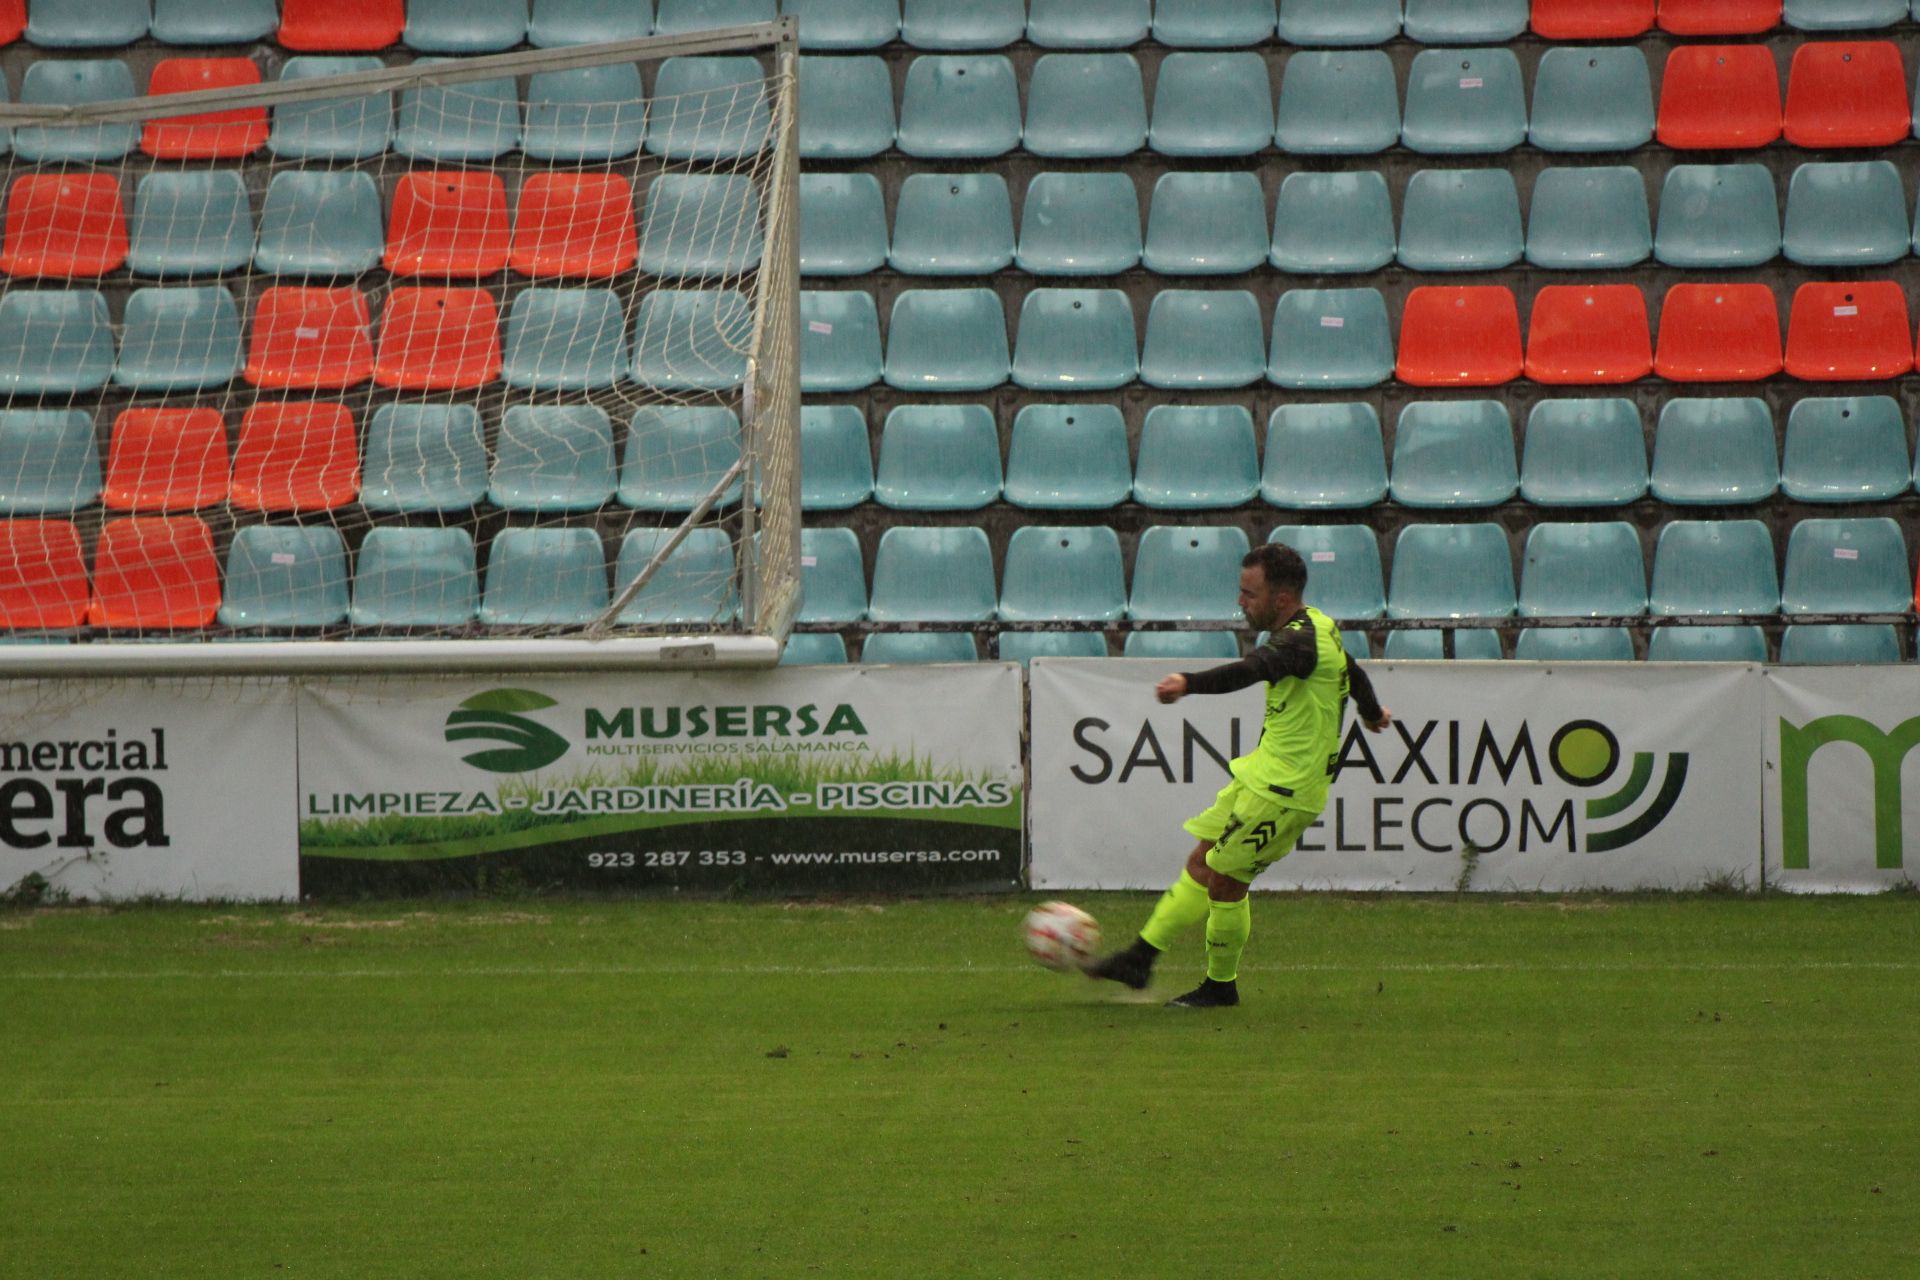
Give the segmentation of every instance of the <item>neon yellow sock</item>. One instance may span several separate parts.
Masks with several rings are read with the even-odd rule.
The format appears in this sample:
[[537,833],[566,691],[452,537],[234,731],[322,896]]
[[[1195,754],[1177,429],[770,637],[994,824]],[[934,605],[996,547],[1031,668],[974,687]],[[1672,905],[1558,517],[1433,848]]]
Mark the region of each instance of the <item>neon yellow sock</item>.
[[1184,869],[1180,876],[1163,895],[1139,935],[1157,950],[1165,951],[1179,935],[1207,916],[1209,900],[1207,890]]
[[1250,901],[1244,897],[1236,902],[1210,901],[1206,929],[1208,978],[1220,982],[1236,980],[1239,959],[1250,934]]

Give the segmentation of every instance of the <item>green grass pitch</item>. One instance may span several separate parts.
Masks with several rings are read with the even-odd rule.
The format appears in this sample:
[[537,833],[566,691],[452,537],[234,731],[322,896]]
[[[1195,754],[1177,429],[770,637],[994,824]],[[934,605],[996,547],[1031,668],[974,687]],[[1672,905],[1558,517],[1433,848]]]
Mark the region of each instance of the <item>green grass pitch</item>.
[[[524,900],[253,908],[184,906],[0,911],[0,1274],[36,1280],[64,1277],[1176,1277],[1820,1277],[1899,1280],[1920,1275],[1920,897],[1487,899],[1259,895],[1239,1010],[1182,1012],[1027,963],[1016,925],[1033,898],[811,902]],[[1146,917],[1149,895],[1075,895],[1122,941]],[[1151,993],[1162,1000],[1198,977],[1197,936]]]

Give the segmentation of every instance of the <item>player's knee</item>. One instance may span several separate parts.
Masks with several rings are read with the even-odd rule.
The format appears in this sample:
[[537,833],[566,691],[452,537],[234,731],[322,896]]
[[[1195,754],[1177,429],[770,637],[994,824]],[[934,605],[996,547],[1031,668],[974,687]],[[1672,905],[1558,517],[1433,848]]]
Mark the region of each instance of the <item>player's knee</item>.
[[1223,873],[1215,872],[1208,884],[1209,897],[1211,901],[1225,903],[1238,902],[1246,897],[1250,888],[1249,884]]

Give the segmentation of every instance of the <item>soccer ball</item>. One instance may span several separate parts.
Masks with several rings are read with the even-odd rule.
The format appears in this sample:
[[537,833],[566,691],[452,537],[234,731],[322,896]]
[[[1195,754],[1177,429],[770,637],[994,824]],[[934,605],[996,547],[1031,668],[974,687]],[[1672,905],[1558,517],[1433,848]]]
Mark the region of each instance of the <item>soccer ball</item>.
[[1029,912],[1023,923],[1023,934],[1028,952],[1041,966],[1056,970],[1083,969],[1091,960],[1100,943],[1100,929],[1093,917],[1080,909],[1062,901],[1050,901],[1039,905]]

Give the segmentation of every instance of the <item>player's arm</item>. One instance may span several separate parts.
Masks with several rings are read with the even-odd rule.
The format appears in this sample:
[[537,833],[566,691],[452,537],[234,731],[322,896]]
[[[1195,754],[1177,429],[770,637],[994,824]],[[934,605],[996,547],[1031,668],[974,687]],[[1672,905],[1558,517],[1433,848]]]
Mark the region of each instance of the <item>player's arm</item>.
[[1259,683],[1272,682],[1289,676],[1304,677],[1311,674],[1317,662],[1317,653],[1309,634],[1301,631],[1283,631],[1251,651],[1245,658],[1203,671],[1177,674],[1167,677],[1156,686],[1156,695],[1162,703],[1171,703],[1188,694],[1214,694],[1235,692]]
[[1381,706],[1369,676],[1358,661],[1349,656],[1348,667],[1350,695],[1363,723],[1371,732],[1380,732],[1392,722],[1391,711]]

